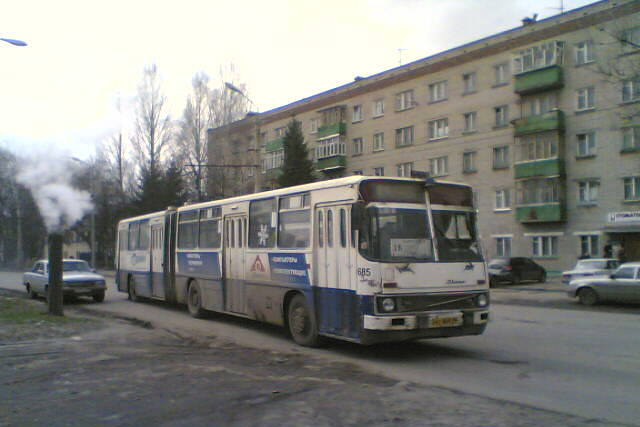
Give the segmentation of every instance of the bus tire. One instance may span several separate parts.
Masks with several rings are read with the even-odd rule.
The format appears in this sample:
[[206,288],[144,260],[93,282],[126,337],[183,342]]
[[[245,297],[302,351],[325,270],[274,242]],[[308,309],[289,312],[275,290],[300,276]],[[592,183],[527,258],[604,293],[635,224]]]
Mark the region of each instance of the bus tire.
[[202,293],[197,281],[192,280],[189,285],[187,297],[187,304],[190,315],[195,318],[201,318],[205,316],[205,311],[202,306]]
[[292,298],[288,307],[288,327],[293,339],[297,344],[308,347],[314,347],[318,345],[319,340],[316,321],[315,317],[310,309],[304,295],[298,294]]
[[135,287],[136,287],[135,278],[131,275],[128,280],[128,293],[129,299],[133,302],[141,302],[141,298],[137,295]]

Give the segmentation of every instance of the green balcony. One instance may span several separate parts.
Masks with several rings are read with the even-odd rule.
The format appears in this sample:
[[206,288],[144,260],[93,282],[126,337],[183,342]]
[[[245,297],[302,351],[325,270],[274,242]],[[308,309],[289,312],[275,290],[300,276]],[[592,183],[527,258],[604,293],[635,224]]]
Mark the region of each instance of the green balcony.
[[565,220],[565,207],[563,203],[557,202],[559,203],[553,203],[531,206],[520,206],[516,207],[516,220],[522,223],[556,222],[560,222]]
[[275,139],[274,139],[267,142],[265,146],[265,152],[270,152],[277,151],[283,149],[284,137],[280,137]]
[[328,172],[339,169],[342,169],[346,167],[346,156],[342,155],[336,155],[331,157],[321,158],[317,160],[317,170],[320,171]]
[[526,95],[552,89],[560,88],[564,85],[563,80],[563,71],[561,67],[556,65],[536,70],[521,74],[515,76],[515,87],[514,91],[520,95]]
[[531,161],[523,163],[516,163],[514,166],[515,179],[542,176],[565,176],[565,164],[564,159],[544,159],[546,160]]
[[346,131],[346,125],[344,122],[340,122],[334,124],[322,126],[318,128],[316,138],[319,139],[333,135],[345,135]]
[[527,117],[514,121],[514,134],[516,137],[534,133],[550,131],[564,131],[565,127],[564,113],[559,110],[555,110],[543,114]]
[[278,178],[282,173],[282,167],[277,167],[279,168],[275,168],[266,170],[265,175],[265,179],[268,180],[273,180]]

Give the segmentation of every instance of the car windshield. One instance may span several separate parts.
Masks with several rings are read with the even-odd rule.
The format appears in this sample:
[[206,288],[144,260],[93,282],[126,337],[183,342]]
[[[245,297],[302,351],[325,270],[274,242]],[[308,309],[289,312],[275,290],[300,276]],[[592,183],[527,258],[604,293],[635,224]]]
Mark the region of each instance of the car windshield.
[[360,251],[366,257],[385,262],[422,262],[433,260],[432,240],[429,229],[426,209],[374,207],[368,207],[366,211],[359,243]]
[[433,210],[433,219],[439,256],[440,261],[482,261],[482,255],[476,237],[475,214],[469,211],[441,210]]
[[63,271],[66,272],[76,271],[85,272],[91,271],[91,270],[89,266],[86,262],[82,261],[64,261],[63,264]]
[[577,270],[581,270],[602,269],[610,268],[612,267],[607,267],[607,261],[605,260],[582,260],[577,263],[577,264],[575,268]]

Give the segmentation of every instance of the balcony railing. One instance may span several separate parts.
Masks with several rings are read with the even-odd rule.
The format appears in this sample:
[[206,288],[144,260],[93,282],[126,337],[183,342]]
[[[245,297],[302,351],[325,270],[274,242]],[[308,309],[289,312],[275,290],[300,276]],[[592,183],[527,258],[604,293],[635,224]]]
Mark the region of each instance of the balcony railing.
[[515,127],[514,134],[516,137],[528,134],[549,131],[565,131],[564,113],[559,110],[554,110],[543,114],[531,116],[516,120],[513,122]]
[[515,84],[514,91],[520,95],[526,95],[552,89],[560,88],[564,85],[563,80],[563,71],[560,65],[553,65],[548,67],[519,74],[515,76]]

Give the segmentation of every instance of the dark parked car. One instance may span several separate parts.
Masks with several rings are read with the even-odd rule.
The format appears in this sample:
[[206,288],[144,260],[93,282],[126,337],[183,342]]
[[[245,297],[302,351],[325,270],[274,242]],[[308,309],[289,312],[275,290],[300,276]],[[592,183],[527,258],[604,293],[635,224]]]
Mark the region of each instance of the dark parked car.
[[529,281],[546,282],[546,272],[544,268],[529,258],[521,257],[505,257],[503,258],[495,258],[489,262],[488,267],[490,285],[493,286],[501,282],[508,282],[514,285],[518,284],[522,281]]

